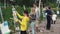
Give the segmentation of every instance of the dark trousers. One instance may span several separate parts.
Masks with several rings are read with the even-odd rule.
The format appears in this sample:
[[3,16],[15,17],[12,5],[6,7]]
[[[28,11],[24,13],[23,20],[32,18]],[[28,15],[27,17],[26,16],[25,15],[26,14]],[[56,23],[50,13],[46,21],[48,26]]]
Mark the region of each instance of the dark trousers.
[[47,16],[47,22],[46,29],[49,30],[50,30],[51,24],[51,17],[49,16]]
[[27,34],[27,32],[25,31],[21,31],[21,34]]

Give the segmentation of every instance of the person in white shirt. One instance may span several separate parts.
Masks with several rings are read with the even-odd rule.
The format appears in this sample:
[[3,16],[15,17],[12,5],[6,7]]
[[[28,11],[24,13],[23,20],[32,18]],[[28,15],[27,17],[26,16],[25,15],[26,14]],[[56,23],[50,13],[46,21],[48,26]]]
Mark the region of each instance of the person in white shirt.
[[40,15],[40,8],[37,6],[35,10],[36,14],[36,18],[39,19]]
[[37,32],[39,32],[39,28],[38,30],[39,25],[40,13],[40,11],[39,4],[35,4],[35,8],[36,18],[35,27]]
[[55,15],[54,13],[52,16],[52,23],[55,24],[57,17],[56,13]]

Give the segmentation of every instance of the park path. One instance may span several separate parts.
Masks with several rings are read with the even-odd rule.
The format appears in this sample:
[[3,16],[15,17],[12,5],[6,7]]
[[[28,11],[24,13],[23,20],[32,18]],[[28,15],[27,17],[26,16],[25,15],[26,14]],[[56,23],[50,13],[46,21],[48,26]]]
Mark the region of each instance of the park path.
[[43,22],[39,25],[39,29],[42,30],[43,30],[43,32],[39,32],[36,34],[60,34],[60,19],[58,18],[56,22],[56,24],[51,24],[51,29],[50,30],[46,30],[46,22],[47,24],[46,20],[42,21]]

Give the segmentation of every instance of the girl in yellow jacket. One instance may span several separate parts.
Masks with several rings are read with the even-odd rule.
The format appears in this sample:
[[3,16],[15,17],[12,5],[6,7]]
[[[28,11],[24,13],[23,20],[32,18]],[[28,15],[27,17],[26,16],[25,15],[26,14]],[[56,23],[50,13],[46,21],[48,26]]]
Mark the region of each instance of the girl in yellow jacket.
[[16,11],[17,16],[23,21],[19,21],[21,25],[20,26],[21,34],[27,34],[26,29],[27,31],[27,24],[29,20],[28,13],[29,12],[25,10],[23,14],[23,16],[22,16],[18,13]]

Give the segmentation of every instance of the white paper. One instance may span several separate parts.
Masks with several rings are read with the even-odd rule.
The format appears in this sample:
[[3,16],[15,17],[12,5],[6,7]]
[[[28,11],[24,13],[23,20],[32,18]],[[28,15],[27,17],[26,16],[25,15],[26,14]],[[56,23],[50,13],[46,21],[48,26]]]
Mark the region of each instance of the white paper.
[[57,14],[59,14],[59,11],[57,11]]

